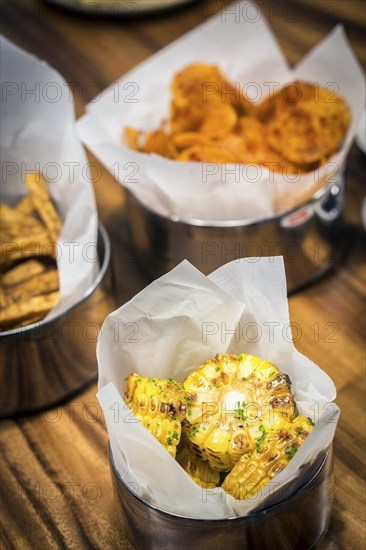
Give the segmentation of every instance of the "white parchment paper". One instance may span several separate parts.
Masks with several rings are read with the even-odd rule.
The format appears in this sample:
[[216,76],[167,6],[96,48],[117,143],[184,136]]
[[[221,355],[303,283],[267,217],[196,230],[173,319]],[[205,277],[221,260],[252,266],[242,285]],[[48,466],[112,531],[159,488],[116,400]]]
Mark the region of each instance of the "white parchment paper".
[[[258,7],[253,3],[244,1],[227,7],[220,13],[159,52],[129,72],[105,91],[99,100],[89,104],[86,113],[77,123],[81,139],[118,180],[131,190],[144,205],[163,215],[176,216],[184,220],[195,218],[206,220],[241,219],[261,219],[271,214],[286,211],[307,198],[329,178],[334,177],[343,164],[357,129],[358,120],[365,103],[365,82],[363,73],[352,51],[341,26],[337,27],[299,63],[295,70],[290,69]],[[352,112],[352,122],[340,152],[319,170],[300,176],[272,174],[264,167],[258,169],[244,165],[216,165],[212,163],[186,163],[169,160],[156,155],[148,155],[131,151],[122,144],[123,130],[127,125],[144,130],[158,129],[162,120],[168,116],[170,100],[170,84],[174,74],[187,65],[196,62],[204,62],[218,65],[231,81],[240,85],[254,101],[267,96],[271,87],[276,91],[284,84],[297,78],[318,83],[340,93],[346,100]]]
[[[340,411],[333,401],[336,395],[335,386],[329,377],[309,359],[298,352],[292,343],[286,289],[285,275],[282,257],[266,258],[247,258],[227,264],[207,277],[186,261],[147,287],[129,302],[108,316],[103,325],[97,351],[99,374],[99,390],[98,397],[104,413],[114,460],[120,474],[135,492],[160,508],[176,513],[199,518],[221,518],[244,514],[264,503],[269,494],[274,495],[290,483],[298,483],[300,466],[312,462],[332,441]],[[132,372],[151,377],[172,378],[182,381],[206,359],[213,357],[218,353],[250,353],[271,361],[290,377],[299,412],[311,418],[317,423],[313,431],[291,461],[288,467],[250,501],[237,501],[219,489],[205,490],[196,485],[162,446],[137,420],[124,402],[125,379]]]
[[72,94],[64,79],[48,65],[17,47],[1,36],[1,86],[2,90],[1,111],[1,164],[2,168],[1,201],[13,205],[28,192],[23,182],[25,173],[33,171],[42,172],[48,184],[50,193],[63,220],[63,228],[57,244],[57,259],[60,281],[60,302],[49,314],[48,319],[53,317],[77,301],[94,281],[98,268],[96,255],[97,227],[98,222],[94,195],[87,167],[86,155],[77,135]]

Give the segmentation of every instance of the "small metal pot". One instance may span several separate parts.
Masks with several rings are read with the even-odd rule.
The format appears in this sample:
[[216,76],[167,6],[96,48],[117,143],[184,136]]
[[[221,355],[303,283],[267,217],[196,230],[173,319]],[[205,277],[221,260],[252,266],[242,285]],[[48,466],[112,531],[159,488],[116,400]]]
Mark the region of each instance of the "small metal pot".
[[5,332],[0,333],[0,416],[5,417],[31,413],[56,405],[97,378],[96,345],[100,327],[107,314],[115,308],[108,287],[109,283],[107,273],[110,260],[110,244],[108,235],[103,226],[99,224],[98,241],[99,272],[92,285],[74,305],[51,321],[41,321],[35,324]]
[[164,511],[146,502],[135,493],[122,478],[116,469],[110,448],[109,453],[111,471],[118,503],[123,531],[136,550],[260,550],[282,550],[297,549],[306,550],[312,548],[325,532],[330,520],[333,489],[333,456],[331,447],[310,469],[310,475],[305,475],[299,488],[280,502],[257,512],[253,512],[246,516],[217,520],[203,520],[186,517]]
[[196,219],[183,220],[173,216],[169,217],[160,215],[146,207],[126,188],[127,212],[131,235],[135,248],[136,257],[144,271],[153,278],[159,277],[169,271],[184,259],[188,260],[203,273],[208,274],[224,264],[244,257],[283,256],[285,262],[288,292],[291,293],[317,278],[334,266],[341,228],[341,220],[343,208],[344,181],[342,173],[332,182],[323,187],[305,203],[286,213],[257,221],[250,220],[208,221]]

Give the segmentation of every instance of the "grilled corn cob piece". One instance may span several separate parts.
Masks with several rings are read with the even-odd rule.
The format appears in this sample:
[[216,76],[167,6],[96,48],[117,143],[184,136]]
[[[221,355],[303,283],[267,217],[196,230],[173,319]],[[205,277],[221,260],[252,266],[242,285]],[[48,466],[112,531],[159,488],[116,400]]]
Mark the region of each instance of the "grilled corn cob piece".
[[273,422],[275,415],[280,414],[284,418],[291,420],[295,415],[295,405],[290,388],[290,381],[287,375],[283,374],[271,363],[250,355],[217,355],[215,359],[207,360],[195,371],[188,376],[184,383],[184,388],[191,394],[187,400],[188,406],[186,420],[183,430],[187,444],[204,460],[208,460],[211,468],[225,472],[230,471],[243,454],[251,453],[256,448],[257,440],[262,437],[261,426],[262,419]]
[[125,395],[127,404],[141,423],[149,430],[168,451],[175,459],[176,453],[176,448],[180,441],[181,435],[181,421],[185,418],[187,409],[187,403],[186,399],[189,394],[184,390],[183,386],[173,380],[157,379],[153,379],[133,373],[127,378]]
[[222,487],[225,491],[239,500],[251,498],[267,483],[280,472],[284,469],[302,444],[313,428],[312,421],[300,416],[289,422],[280,415],[271,423],[262,422],[262,436],[254,451],[243,455],[224,480]]
[[177,460],[182,467],[186,472],[200,487],[208,489],[214,488],[218,486],[220,482],[220,476],[219,472],[215,471],[209,466],[208,462],[202,460],[186,446],[178,451]]

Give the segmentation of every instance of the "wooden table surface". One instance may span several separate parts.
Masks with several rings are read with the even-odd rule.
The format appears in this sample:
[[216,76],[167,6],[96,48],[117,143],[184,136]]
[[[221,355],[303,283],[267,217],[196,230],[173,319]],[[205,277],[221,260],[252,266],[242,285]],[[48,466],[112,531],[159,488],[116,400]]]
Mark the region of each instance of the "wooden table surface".
[[[8,549],[104,549],[131,548],[119,524],[107,459],[107,436],[102,414],[96,399],[96,383],[71,401],[58,408],[35,416],[1,421],[1,547]],[[334,441],[335,469],[334,513],[328,534],[317,546],[317,550],[366,549],[365,528],[365,349],[363,343],[365,323],[364,297],[365,275],[362,242],[364,235],[360,215],[361,203],[365,193],[364,176],[365,158],[355,145],[350,154],[346,177],[347,182],[345,215],[349,235],[348,254],[329,276],[289,300],[291,319],[302,327],[302,336],[297,345],[299,350],[316,362],[334,379],[338,392],[337,402],[343,411]],[[100,90],[112,83],[126,71],[201,22],[205,13],[215,12],[223,2],[199,2],[174,12],[153,17],[130,20],[93,18],[75,15],[32,0],[26,2],[2,1],[4,34],[20,46],[46,60],[70,82],[74,92],[77,117],[83,113],[84,105]],[[342,21],[359,60],[365,64],[366,55],[363,33],[366,27],[364,3],[360,0],[309,0],[268,2],[260,0],[259,4],[268,17],[279,41],[291,63],[295,63],[338,22]],[[103,176],[95,185],[99,214],[111,237],[113,246],[112,263],[117,303],[122,304],[147,284],[126,246],[121,243],[121,229],[125,225],[124,197],[120,186],[103,169]],[[314,323],[318,323],[319,335],[315,336]],[[331,326],[337,329],[330,338]],[[295,10],[297,23],[293,23]]]

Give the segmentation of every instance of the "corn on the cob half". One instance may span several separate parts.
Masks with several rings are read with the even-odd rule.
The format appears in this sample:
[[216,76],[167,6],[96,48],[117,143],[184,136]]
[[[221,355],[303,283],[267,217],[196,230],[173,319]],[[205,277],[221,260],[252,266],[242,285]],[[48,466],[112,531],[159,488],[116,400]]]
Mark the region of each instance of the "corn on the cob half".
[[293,419],[295,415],[295,405],[290,388],[290,381],[287,375],[283,374],[271,363],[250,355],[240,355],[217,355],[215,359],[207,360],[195,371],[188,376],[184,383],[184,388],[192,395],[187,399],[188,407],[184,431],[186,443],[203,459],[208,461],[212,468],[222,472],[230,471],[243,454],[251,453],[256,447],[257,441],[262,436],[261,427],[263,418],[272,423],[279,413],[284,418]]
[[182,467],[186,472],[200,487],[208,489],[214,488],[218,486],[220,482],[220,476],[219,472],[215,471],[209,466],[208,462],[201,459],[192,451],[187,447],[185,446],[180,449],[177,455],[177,460]]
[[182,385],[173,380],[155,379],[141,376],[132,372],[127,379],[125,395],[127,404],[138,419],[158,440],[168,451],[175,459],[177,445],[179,444],[181,436],[181,421],[185,418],[187,409],[187,397],[189,393],[185,391]]
[[258,440],[254,451],[244,454],[226,477],[222,485],[223,489],[238,500],[248,499],[255,495],[263,486],[284,469],[302,444],[313,428],[312,421],[299,415],[291,422],[279,415],[272,424],[262,423],[262,437]]

